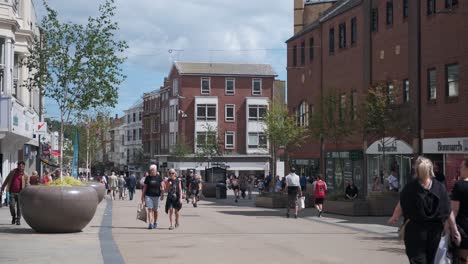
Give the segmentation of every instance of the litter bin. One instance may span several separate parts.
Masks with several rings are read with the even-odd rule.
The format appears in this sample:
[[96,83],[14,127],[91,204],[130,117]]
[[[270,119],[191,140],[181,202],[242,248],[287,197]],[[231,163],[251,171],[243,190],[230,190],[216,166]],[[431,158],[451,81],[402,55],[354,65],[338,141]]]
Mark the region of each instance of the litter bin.
[[226,199],[227,197],[227,189],[226,184],[222,183],[217,183],[216,188],[216,199]]

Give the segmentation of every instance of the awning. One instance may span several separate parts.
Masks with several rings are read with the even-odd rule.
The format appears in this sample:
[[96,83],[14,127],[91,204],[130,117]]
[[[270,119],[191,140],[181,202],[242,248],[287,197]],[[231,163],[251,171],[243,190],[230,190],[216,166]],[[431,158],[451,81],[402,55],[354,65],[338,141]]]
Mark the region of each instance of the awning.
[[366,154],[375,155],[380,155],[384,153],[387,154],[413,154],[413,150],[412,147],[405,142],[401,140],[399,140],[393,137],[387,137],[385,138],[377,141],[370,145],[366,151]]

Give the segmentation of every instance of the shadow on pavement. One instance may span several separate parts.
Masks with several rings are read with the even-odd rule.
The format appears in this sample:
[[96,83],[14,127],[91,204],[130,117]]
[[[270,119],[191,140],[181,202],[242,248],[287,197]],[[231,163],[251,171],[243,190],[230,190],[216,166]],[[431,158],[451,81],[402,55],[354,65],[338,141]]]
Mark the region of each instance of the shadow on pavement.
[[29,228],[16,228],[0,227],[0,235],[1,233],[6,234],[37,234],[33,229]]
[[218,213],[221,213],[229,215],[247,216],[260,217],[281,217],[285,216],[285,214],[279,211],[275,210],[276,211],[272,211],[268,210],[270,211],[218,211]]

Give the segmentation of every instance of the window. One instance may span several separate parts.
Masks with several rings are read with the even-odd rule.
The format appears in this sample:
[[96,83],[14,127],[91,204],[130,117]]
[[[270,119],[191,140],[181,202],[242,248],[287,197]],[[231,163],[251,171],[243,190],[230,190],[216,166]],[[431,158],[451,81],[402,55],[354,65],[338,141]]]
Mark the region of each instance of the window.
[[436,70],[434,69],[429,69],[427,73],[427,80],[428,96],[428,100],[434,100],[437,98],[437,94],[436,92],[437,88],[436,81]]
[[305,41],[302,41],[301,46],[301,65],[304,65],[305,63]]
[[450,97],[455,97],[459,95],[459,65],[457,64],[446,65],[446,83],[447,95]]
[[139,121],[143,120],[142,119],[142,112],[139,112]]
[[136,122],[136,113],[133,113],[133,122]]
[[201,94],[210,94],[211,86],[210,82],[210,78],[203,77],[202,79],[201,77]]
[[386,7],[386,24],[388,25],[392,25],[393,23],[393,0],[387,0]]
[[228,95],[234,95],[235,93],[235,78],[226,78],[225,85],[225,94]]
[[131,141],[131,133],[129,129],[127,132],[127,142]]
[[267,142],[266,137],[264,133],[249,133],[248,136],[248,148],[251,149],[266,149],[267,147]]
[[207,145],[215,144],[216,142],[216,133],[214,132],[197,132],[196,137],[196,144],[197,148],[200,148]]
[[173,96],[177,96],[179,93],[179,81],[176,77],[174,80],[173,78]]
[[404,103],[408,103],[410,100],[410,84],[408,79],[405,79],[403,82],[403,99]]
[[121,137],[121,144],[124,145],[125,145],[125,137],[123,134]]
[[335,39],[334,32],[334,28],[331,28],[329,31],[329,53],[332,54],[334,53],[335,49],[335,42],[334,44]]
[[226,106],[225,104],[225,121],[228,122],[234,122],[235,120],[235,105],[231,104],[227,104]]
[[252,84],[252,95],[261,95],[262,93],[262,79],[253,79]]
[[137,139],[137,133],[136,129],[133,129],[133,141],[136,141]]
[[445,0],[445,7],[449,9],[450,9],[454,7],[458,6],[458,0]]
[[197,106],[197,120],[202,121],[215,121],[217,120],[216,115],[217,106],[214,104],[200,104],[198,105]]
[[346,94],[342,94],[340,97],[340,111],[339,113],[340,119],[344,119],[343,118],[345,114],[346,108]]
[[403,18],[407,18],[409,15],[409,0],[403,0]]
[[265,105],[249,105],[248,110],[249,117],[248,115],[249,122],[250,121],[257,121],[264,120],[266,114],[267,108],[267,106]]
[[372,11],[371,17],[371,21],[372,25],[371,26],[372,32],[377,32],[378,30],[378,10],[377,8],[373,8]]
[[143,139],[142,138],[142,130],[143,129],[139,128],[139,140]]
[[298,125],[303,127],[307,127],[309,124],[309,106],[307,102],[303,101],[299,106],[298,121]]
[[393,84],[388,84],[387,87],[388,96],[389,102],[390,104],[394,104],[396,102],[396,98],[394,86]]
[[293,65],[294,67],[297,66],[297,47],[295,44],[293,47]]
[[346,24],[344,23],[339,25],[339,48],[342,49],[346,47]]
[[436,0],[427,0],[427,15],[432,15],[436,13]]
[[235,143],[235,132],[226,132],[225,135],[225,149],[234,149]]
[[357,40],[357,21],[356,17],[355,17],[351,19],[351,44],[356,44]]
[[310,45],[309,48],[309,60],[312,61],[313,61],[314,57],[314,38],[310,38],[309,45]]
[[356,120],[358,108],[358,95],[356,91],[354,91],[352,92],[351,101],[351,116],[352,120]]

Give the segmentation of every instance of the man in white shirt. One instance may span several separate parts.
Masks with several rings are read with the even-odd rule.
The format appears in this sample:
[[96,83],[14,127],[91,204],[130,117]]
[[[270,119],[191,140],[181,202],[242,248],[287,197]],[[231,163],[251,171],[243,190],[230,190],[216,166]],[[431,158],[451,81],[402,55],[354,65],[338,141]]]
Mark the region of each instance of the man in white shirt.
[[390,192],[391,191],[393,191],[398,192],[399,188],[399,184],[398,179],[393,175],[396,174],[392,171],[388,177],[387,179]]
[[286,217],[289,218],[290,207],[294,207],[295,209],[295,218],[299,217],[298,216],[298,202],[297,204],[298,195],[299,193],[299,197],[302,197],[302,191],[300,187],[300,178],[295,172],[295,168],[291,166],[290,173],[286,176],[285,183],[286,181],[286,186],[288,193],[288,204]]

